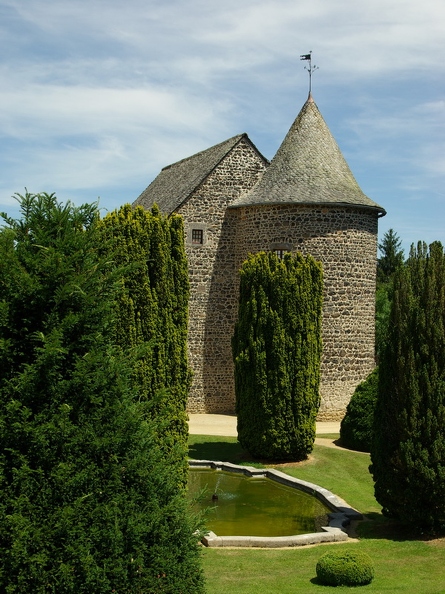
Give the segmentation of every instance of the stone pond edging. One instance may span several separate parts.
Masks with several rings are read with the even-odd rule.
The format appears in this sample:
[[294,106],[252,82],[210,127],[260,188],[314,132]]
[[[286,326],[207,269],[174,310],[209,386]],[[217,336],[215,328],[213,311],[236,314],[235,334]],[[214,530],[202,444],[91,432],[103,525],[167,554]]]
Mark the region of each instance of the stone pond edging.
[[339,542],[348,540],[348,535],[345,529],[351,521],[364,519],[361,513],[349,506],[346,502],[324,488],[312,483],[295,478],[278,470],[237,465],[226,462],[203,460],[189,460],[189,468],[206,468],[243,474],[248,477],[261,476],[291,487],[299,489],[315,497],[333,511],[329,515],[329,525],[321,528],[322,532],[291,536],[273,537],[243,536],[219,536],[210,531],[201,539],[204,545],[210,547],[255,547],[270,548],[304,546],[304,545]]

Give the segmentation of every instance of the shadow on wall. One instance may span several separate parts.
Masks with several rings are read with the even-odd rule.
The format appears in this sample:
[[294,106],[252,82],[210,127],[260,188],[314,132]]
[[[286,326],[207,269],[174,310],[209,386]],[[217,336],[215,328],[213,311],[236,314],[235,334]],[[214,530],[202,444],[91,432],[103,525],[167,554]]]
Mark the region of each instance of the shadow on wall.
[[235,412],[235,394],[233,364],[231,346],[231,341],[237,314],[239,283],[239,275],[235,265],[236,226],[237,212],[229,209],[225,212],[213,267],[206,314],[204,359],[203,360],[203,374],[205,407],[208,412],[232,414]]

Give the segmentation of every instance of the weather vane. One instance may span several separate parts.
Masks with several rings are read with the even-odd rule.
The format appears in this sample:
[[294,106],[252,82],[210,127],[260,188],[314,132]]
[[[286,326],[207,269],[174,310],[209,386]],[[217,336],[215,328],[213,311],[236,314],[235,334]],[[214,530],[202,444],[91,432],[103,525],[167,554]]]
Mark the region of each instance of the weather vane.
[[319,68],[316,65],[312,66],[312,56],[311,58],[312,51],[310,51],[309,54],[300,55],[300,60],[304,60],[309,62],[309,69],[306,65],[305,68],[309,73],[309,96],[311,93],[312,77],[312,73]]

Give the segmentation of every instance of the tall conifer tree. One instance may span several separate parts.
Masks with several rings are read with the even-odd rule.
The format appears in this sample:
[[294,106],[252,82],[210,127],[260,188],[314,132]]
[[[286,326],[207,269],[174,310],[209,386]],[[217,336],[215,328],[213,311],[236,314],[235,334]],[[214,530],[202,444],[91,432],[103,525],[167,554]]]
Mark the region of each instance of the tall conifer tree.
[[374,427],[374,440],[371,452],[372,465],[370,469],[374,477],[376,498],[387,515],[412,522],[420,529],[440,531],[445,529],[445,257],[442,245],[436,241],[427,248],[423,242],[412,248],[406,265],[395,273],[393,298],[387,342],[379,367],[379,385]]
[[138,385],[140,397],[149,403],[152,414],[159,426],[161,447],[171,451],[177,447],[178,460],[186,461],[185,450],[187,443],[188,430],[186,408],[190,377],[187,353],[187,333],[189,285],[182,218],[176,215],[164,217],[155,206],[150,213],[141,207],[132,210],[130,205],[126,205],[107,215],[102,221],[106,235],[111,241],[109,245],[115,259],[124,269],[122,280],[122,290],[117,305],[118,309],[117,340],[124,347],[139,353],[133,372],[135,380]]
[[129,352],[115,345],[116,293],[122,275],[110,257],[104,257],[97,225],[98,213],[96,206],[59,205],[54,195],[27,195],[21,198],[22,219],[16,221],[6,218],[7,225],[0,235],[0,592],[11,594],[106,594],[117,592],[154,594],[204,591],[194,522],[188,514],[184,492],[178,488],[178,478],[158,444],[158,430],[148,413],[146,401],[138,399]]
[[238,418],[238,437],[241,444],[255,456],[270,459],[302,460],[312,451],[315,436],[315,421],[319,405],[319,391],[321,344],[322,284],[322,266],[309,256],[286,254],[281,261],[274,253],[261,253],[249,258],[241,268],[239,315],[233,340],[233,352],[235,367],[236,407]]
[[398,235],[393,229],[389,229],[384,235],[382,241],[378,246],[382,256],[378,258],[377,269],[377,279],[378,283],[386,283],[390,282],[396,270],[402,266],[404,261],[404,252],[401,246],[402,242]]
[[401,247],[402,241],[393,229],[389,229],[384,235],[382,241],[378,246],[382,256],[378,258],[377,267],[376,304],[375,329],[375,350],[376,360],[379,361],[384,347],[388,327],[393,288],[393,278],[396,271],[404,265],[404,252]]

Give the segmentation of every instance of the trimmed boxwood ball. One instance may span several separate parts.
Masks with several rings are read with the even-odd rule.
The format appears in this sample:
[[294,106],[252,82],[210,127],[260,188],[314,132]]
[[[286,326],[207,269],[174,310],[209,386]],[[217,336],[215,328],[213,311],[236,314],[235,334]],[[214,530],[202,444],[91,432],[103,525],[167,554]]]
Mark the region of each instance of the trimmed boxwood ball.
[[374,576],[374,568],[372,560],[366,553],[358,552],[342,552],[338,553],[327,553],[320,558],[316,566],[316,572],[319,582],[325,585],[340,586],[340,585],[351,586],[356,586],[369,584],[372,580]]

